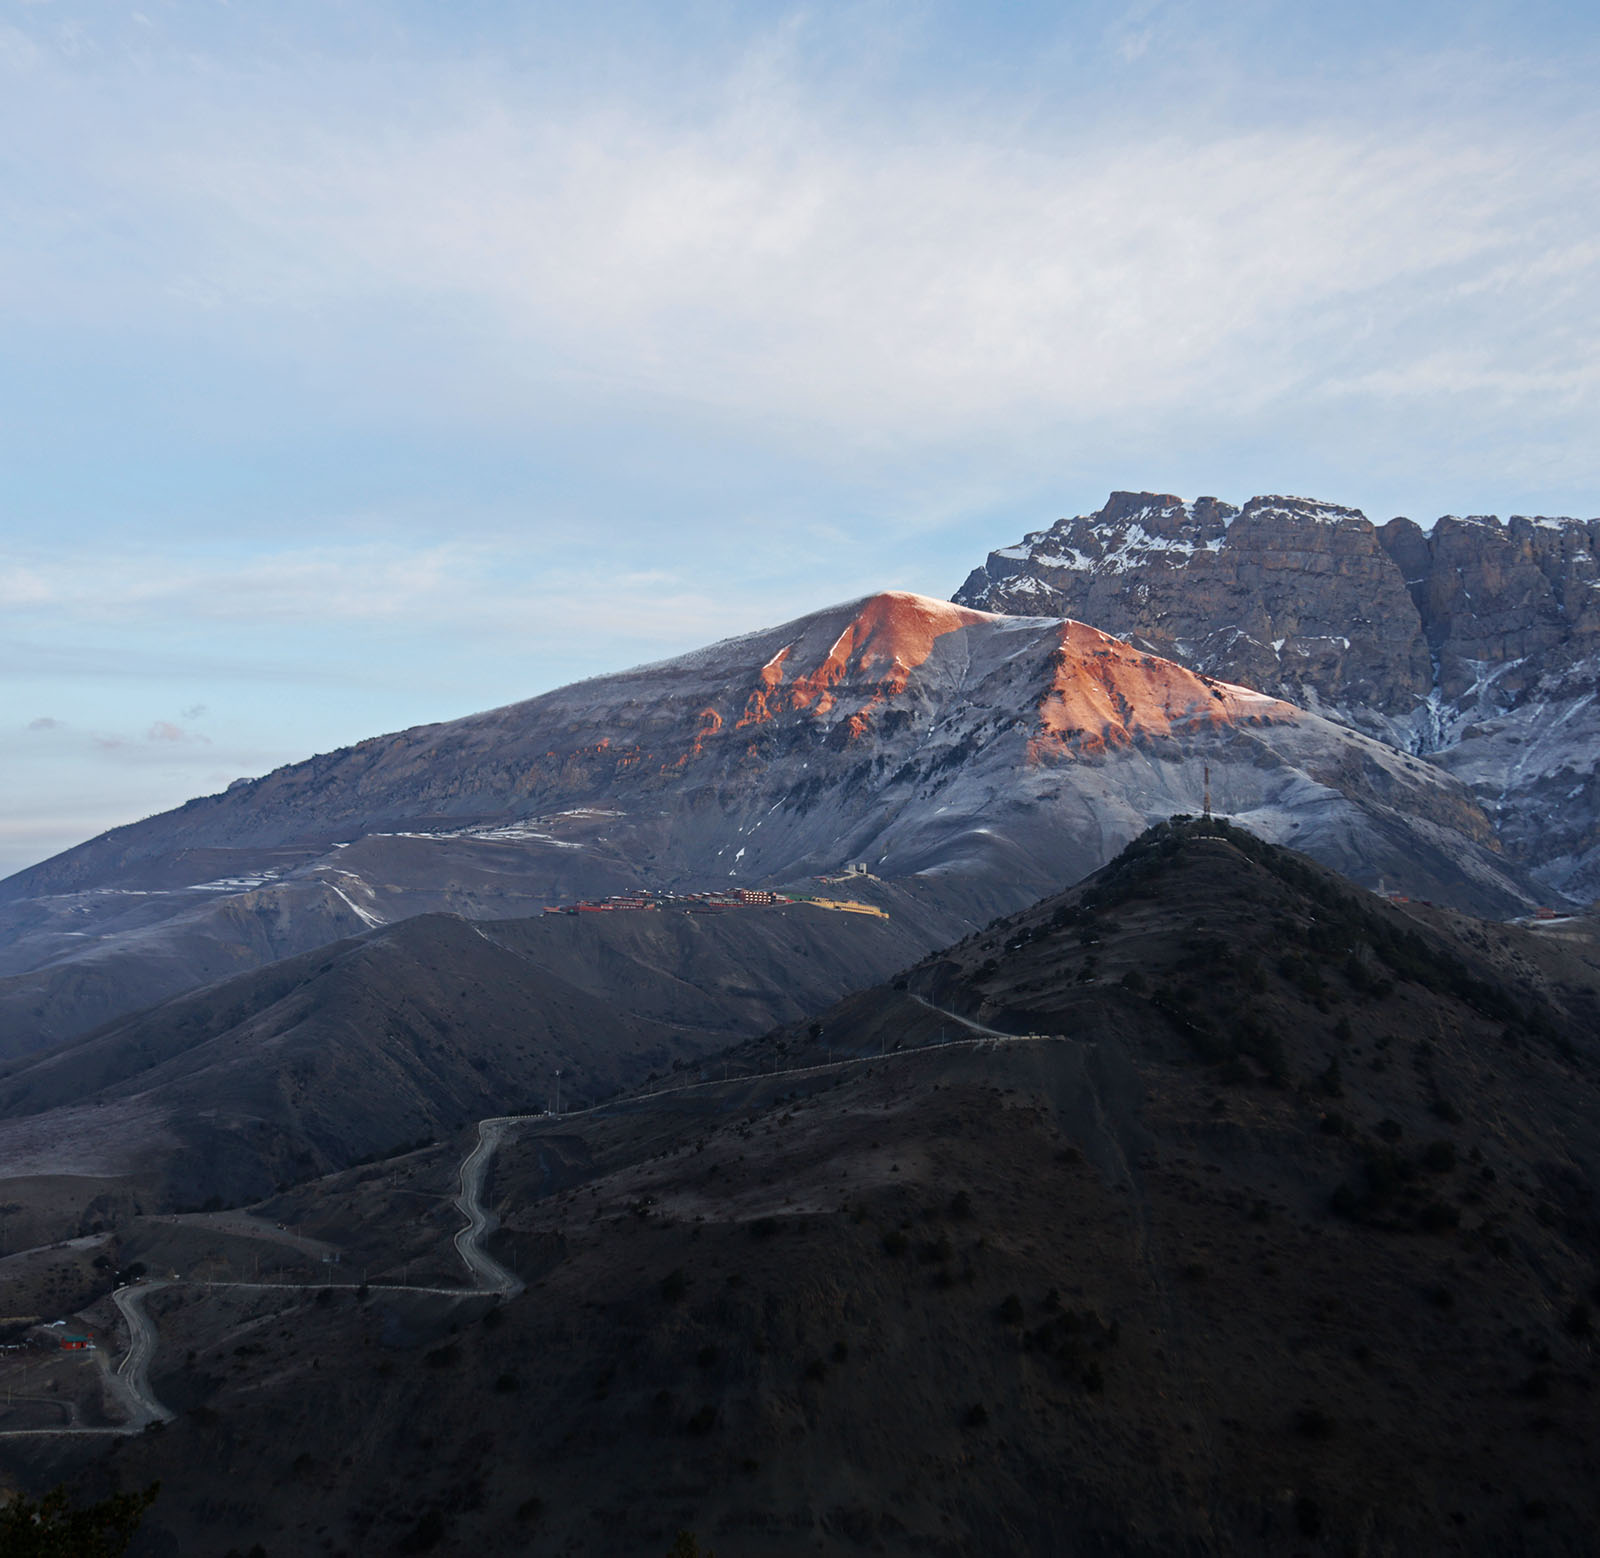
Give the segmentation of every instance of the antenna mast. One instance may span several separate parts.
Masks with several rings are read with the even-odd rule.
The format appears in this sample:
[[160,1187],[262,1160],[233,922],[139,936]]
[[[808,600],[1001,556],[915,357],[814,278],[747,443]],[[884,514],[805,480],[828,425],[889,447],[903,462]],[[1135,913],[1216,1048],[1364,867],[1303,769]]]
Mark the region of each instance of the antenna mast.
[[1204,764],[1204,773],[1203,815],[1206,820],[1211,819],[1211,793],[1209,764]]

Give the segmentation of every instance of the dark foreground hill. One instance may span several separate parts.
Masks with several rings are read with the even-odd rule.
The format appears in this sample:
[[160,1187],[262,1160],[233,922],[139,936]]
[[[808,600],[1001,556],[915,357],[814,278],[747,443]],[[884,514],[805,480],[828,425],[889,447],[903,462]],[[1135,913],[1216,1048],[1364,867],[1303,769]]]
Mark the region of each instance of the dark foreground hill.
[[[823,1014],[729,1054],[730,1080],[518,1128],[495,1160],[496,1250],[530,1285],[505,1305],[385,1292],[170,1289],[149,1300],[163,1337],[153,1384],[180,1415],[165,1431],[122,1443],[34,1442],[25,1470],[36,1483],[71,1473],[83,1489],[164,1481],[142,1551],[664,1555],[681,1529],[721,1554],[1589,1553],[1596,1524],[1596,951],[1592,926],[1523,930],[1386,905],[1300,858],[1209,823],[1158,827],[1090,880]],[[261,1209],[373,1269],[449,1272],[449,1211],[416,1212],[452,1187],[458,1152],[438,1151],[305,1185]],[[249,1260],[220,1237],[147,1219],[121,1229],[116,1256],[220,1278]]]

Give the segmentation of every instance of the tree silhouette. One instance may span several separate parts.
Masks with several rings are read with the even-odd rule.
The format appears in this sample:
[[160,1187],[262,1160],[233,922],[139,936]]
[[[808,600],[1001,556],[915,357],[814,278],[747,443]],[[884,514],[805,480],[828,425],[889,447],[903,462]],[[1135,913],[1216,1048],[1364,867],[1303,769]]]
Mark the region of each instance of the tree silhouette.
[[65,1485],[58,1486],[35,1502],[20,1494],[0,1507],[0,1552],[7,1558],[117,1558],[126,1550],[144,1514],[159,1493],[158,1481],[139,1493],[115,1494],[97,1503],[73,1509]]

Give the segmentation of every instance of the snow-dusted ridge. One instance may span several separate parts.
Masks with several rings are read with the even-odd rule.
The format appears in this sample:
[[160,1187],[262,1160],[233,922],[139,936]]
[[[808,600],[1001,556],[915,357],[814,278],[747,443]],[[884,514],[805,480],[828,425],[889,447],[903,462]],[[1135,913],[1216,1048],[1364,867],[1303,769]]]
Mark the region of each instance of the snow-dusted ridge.
[[969,606],[1029,613],[1050,609],[1093,623],[1205,672],[1267,690],[1463,774],[1493,818],[1503,843],[1563,893],[1600,894],[1600,713],[1592,696],[1600,685],[1600,519],[1543,516],[1445,515],[1425,527],[1401,517],[1376,527],[1358,509],[1301,497],[1262,496],[1243,505],[1149,493],[1114,493],[1102,510],[1064,520],[991,553],[953,598]]

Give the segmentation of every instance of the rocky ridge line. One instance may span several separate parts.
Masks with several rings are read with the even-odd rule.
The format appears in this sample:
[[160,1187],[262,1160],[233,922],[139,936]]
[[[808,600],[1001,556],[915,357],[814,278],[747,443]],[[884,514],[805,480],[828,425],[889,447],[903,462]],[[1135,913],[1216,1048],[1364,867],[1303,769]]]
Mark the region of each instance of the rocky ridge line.
[[1600,741],[1600,519],[1445,515],[1428,531],[1403,516],[1377,526],[1358,510],[1299,497],[1259,496],[1240,507],[1207,496],[1188,502],[1172,494],[1117,492],[1096,513],[1064,519],[990,555],[953,596],[956,603],[993,612],[1076,617],[1197,670],[1301,704],[1413,753],[1425,754],[1467,781],[1493,818],[1504,846],[1552,887],[1585,899],[1600,892],[1600,787],[1594,764]]

